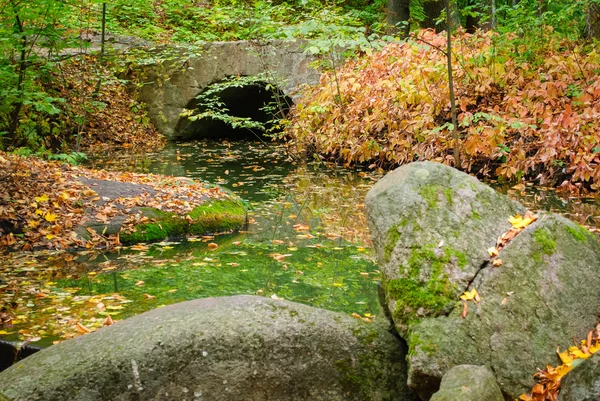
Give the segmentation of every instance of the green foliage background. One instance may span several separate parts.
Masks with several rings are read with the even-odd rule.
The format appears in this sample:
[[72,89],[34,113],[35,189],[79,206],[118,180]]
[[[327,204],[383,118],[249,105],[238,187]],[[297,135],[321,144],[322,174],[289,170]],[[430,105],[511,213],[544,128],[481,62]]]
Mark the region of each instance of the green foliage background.
[[[27,147],[33,150],[69,151],[86,119],[86,113],[74,113],[67,101],[54,90],[61,63],[70,58],[64,51],[87,53],[89,35],[100,33],[102,1],[96,0],[0,0],[0,149]],[[336,0],[328,1],[306,0],[162,0],[151,2],[144,0],[117,0],[107,3],[107,29],[109,33],[138,37],[156,43],[192,43],[221,40],[310,38],[316,41],[306,51],[328,55],[337,46],[350,44],[365,52],[381,44],[380,39],[394,40],[385,24],[386,0]],[[556,1],[522,0],[500,0],[495,2],[498,38],[497,45],[512,48],[516,56],[530,62],[544,62],[535,59],[552,35],[579,41],[586,38],[586,11],[598,0]],[[457,0],[454,5],[461,23],[465,24],[467,16],[478,16],[482,22],[490,18],[490,0]],[[432,0],[410,0],[411,28],[418,29],[425,17],[424,2]],[[83,100],[86,109],[92,110],[104,106],[90,98]]]

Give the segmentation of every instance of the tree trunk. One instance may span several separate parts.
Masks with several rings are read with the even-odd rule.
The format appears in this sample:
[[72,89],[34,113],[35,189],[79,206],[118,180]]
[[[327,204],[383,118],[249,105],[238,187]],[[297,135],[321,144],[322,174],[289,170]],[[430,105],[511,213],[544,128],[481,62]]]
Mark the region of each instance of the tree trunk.
[[[425,0],[423,3],[423,7],[425,15],[425,19],[422,24],[422,28],[430,28],[435,29],[437,33],[446,30],[447,22],[440,19],[441,14],[446,8],[446,0]],[[450,17],[451,23],[455,26],[460,25],[459,13],[455,3],[450,6]]]
[[[436,33],[445,30],[446,23],[442,21],[439,21],[441,14],[445,7],[444,1],[440,0],[431,0],[423,2],[423,7],[425,15],[425,19],[422,24],[422,28],[429,28],[436,29]],[[436,25],[437,21],[439,23]]]
[[[409,3],[410,5],[410,0],[388,0],[386,12],[387,16],[386,17],[388,29],[394,33],[400,31],[402,32],[403,36],[407,36],[409,32],[410,28],[409,24],[410,12]],[[399,26],[397,25],[402,22],[405,24]]]
[[[15,21],[18,32],[21,37],[21,50],[19,63],[17,69],[18,73],[17,92],[22,93],[24,82],[27,65],[27,55],[26,51],[27,45],[27,37],[25,34],[23,25],[18,13],[15,16]],[[16,138],[20,115],[23,104],[22,100],[18,100],[16,104],[13,105],[13,109],[10,114],[8,132],[9,137],[14,141]]]
[[586,12],[586,21],[587,35],[589,38],[600,39],[600,4],[593,1],[589,1]]
[[540,20],[543,16],[543,14],[547,12],[547,5],[545,1],[543,0],[538,0],[538,15],[540,18]]
[[474,33],[476,29],[480,28],[486,31],[496,29],[496,4],[495,0],[469,0],[468,4],[478,15],[475,16],[471,15],[467,15],[466,20],[466,30],[470,33]]
[[451,17],[452,13],[450,5],[451,5],[451,0],[446,0],[445,8],[447,12],[446,19],[446,25],[448,26],[447,33],[447,47],[446,52],[449,92],[451,108],[452,130],[452,134],[454,141],[453,151],[454,163],[454,167],[460,169],[461,165],[460,160],[460,146],[458,129],[457,116],[456,102],[454,90],[452,62],[451,30],[452,26],[452,19]]

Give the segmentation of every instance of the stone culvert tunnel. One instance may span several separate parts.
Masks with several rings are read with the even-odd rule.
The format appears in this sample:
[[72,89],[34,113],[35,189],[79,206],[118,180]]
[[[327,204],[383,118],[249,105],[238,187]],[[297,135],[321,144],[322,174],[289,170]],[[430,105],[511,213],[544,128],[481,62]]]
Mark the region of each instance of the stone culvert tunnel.
[[225,128],[223,123],[207,121],[192,123],[185,121],[180,115],[184,109],[193,108],[196,97],[211,85],[236,76],[268,76],[271,86],[259,82],[255,85],[223,91],[219,96],[227,105],[232,114],[264,120],[269,117],[261,114],[260,108],[273,97],[282,98],[287,105],[294,100],[296,90],[303,84],[316,84],[319,79],[320,73],[309,66],[315,57],[304,53],[304,41],[270,41],[258,44],[246,41],[235,42],[214,42],[205,44],[199,55],[180,57],[167,64],[146,66],[146,84],[140,90],[140,100],[147,105],[149,117],[159,131],[170,139],[191,139],[201,132],[200,137],[212,137],[211,133]]

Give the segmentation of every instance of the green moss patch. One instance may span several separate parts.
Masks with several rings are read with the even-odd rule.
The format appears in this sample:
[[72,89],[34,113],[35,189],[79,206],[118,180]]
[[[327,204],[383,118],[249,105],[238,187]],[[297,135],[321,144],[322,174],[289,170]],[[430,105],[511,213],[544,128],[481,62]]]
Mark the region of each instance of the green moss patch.
[[435,208],[439,201],[439,195],[444,189],[439,185],[426,185],[419,188],[419,193],[423,199],[427,204],[429,208]]
[[397,243],[400,239],[401,235],[398,230],[399,226],[394,224],[388,231],[386,237],[386,243],[384,249],[384,256],[385,262],[389,261],[392,253]]
[[586,229],[580,226],[575,227],[569,226],[567,226],[566,229],[577,241],[584,243],[587,241],[589,233]]
[[234,200],[215,200],[203,204],[195,208],[188,215],[180,215],[149,208],[142,209],[143,213],[153,221],[137,225],[132,232],[121,232],[120,237],[121,243],[128,244],[159,241],[169,238],[183,237],[189,234],[200,235],[239,229],[246,223],[246,210],[241,202]]
[[410,333],[407,338],[408,338],[407,344],[409,345],[409,349],[408,354],[412,355],[416,354],[417,348],[421,351],[428,355],[432,355],[438,351],[438,347],[437,344],[422,341],[418,334],[414,333]]
[[415,317],[419,310],[419,316],[436,316],[442,313],[450,304],[454,304],[456,296],[456,285],[450,282],[444,269],[450,264],[455,264],[461,268],[465,267],[467,262],[466,255],[459,251],[447,247],[437,256],[433,245],[413,250],[408,261],[408,273],[407,277],[389,280],[386,284],[386,292],[390,298],[396,301],[396,307],[394,313],[394,320],[398,322],[405,322]]
[[238,229],[246,223],[246,209],[241,202],[234,200],[223,200],[221,201],[214,201],[200,205],[190,212],[189,217],[193,220],[189,226],[188,233],[196,235],[233,230]]
[[534,238],[536,242],[541,246],[541,252],[546,255],[552,255],[556,250],[556,242],[552,234],[546,229],[540,228],[534,232]]

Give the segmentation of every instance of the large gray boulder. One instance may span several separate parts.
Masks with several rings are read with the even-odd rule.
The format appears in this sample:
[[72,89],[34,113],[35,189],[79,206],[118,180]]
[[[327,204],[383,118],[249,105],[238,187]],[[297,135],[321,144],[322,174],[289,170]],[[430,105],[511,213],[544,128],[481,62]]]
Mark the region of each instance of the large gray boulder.
[[386,294],[387,305],[401,334],[406,335],[409,321],[419,317],[444,315],[450,311],[458,298],[482,267],[489,261],[488,248],[494,246],[498,237],[511,228],[508,217],[525,211],[524,207],[470,176],[442,164],[430,162],[418,162],[403,166],[386,175],[368,193],[364,204],[379,266],[383,274],[383,287]]
[[460,317],[464,307],[459,302],[448,316],[421,320],[410,327],[409,346],[409,385],[421,394],[427,394],[432,384],[453,366],[466,363],[490,366],[503,392],[513,399],[529,391],[534,384],[533,374],[547,365],[560,364],[555,347],[569,348],[574,338],[585,338],[590,329],[595,326],[600,302],[600,280],[597,275],[600,270],[600,246],[596,238],[584,229],[564,218],[551,214],[541,214],[537,221],[526,228],[501,250],[499,257],[503,262],[502,266],[494,268],[488,265],[480,271],[470,288],[476,288],[481,298],[479,305],[469,301],[471,310],[465,318]]
[[414,401],[414,397],[406,387],[405,347],[397,338],[373,324],[366,323],[347,315],[323,310],[295,303],[250,296],[235,296],[191,301],[160,308],[117,323],[94,333],[58,344],[36,354],[0,373],[0,391],[15,401],[176,400],[204,401],[263,400],[381,400]]
[[465,365],[458,365],[449,370],[442,379],[440,390],[433,395],[430,401],[504,401],[504,398],[492,373],[485,366]]
[[596,401],[600,400],[600,353],[596,353],[581,363],[565,376],[562,380],[560,393],[558,401]]
[[[581,227],[559,216],[541,213],[537,221],[527,227],[502,249],[498,257],[504,263],[498,267],[491,266],[487,249],[495,244],[497,238],[511,227],[508,221],[509,215],[522,209],[500,195],[489,194],[481,184],[468,184],[472,180],[452,168],[419,162],[416,166],[408,166],[389,182],[369,194],[367,207],[378,257],[383,267],[383,283],[394,323],[408,343],[409,385],[423,399],[428,399],[439,387],[441,379],[453,366],[465,364],[486,365],[492,370],[505,397],[513,399],[530,390],[534,383],[533,374],[547,364],[559,365],[555,347],[568,348],[574,338],[585,338],[589,330],[595,326],[600,298],[600,245],[594,236]],[[475,288],[481,296],[480,303],[468,301],[469,313],[463,319],[463,306],[458,299],[458,293]],[[441,185],[432,202],[416,195],[432,185]],[[425,259],[416,258],[438,242]],[[399,228],[419,227],[414,235]],[[447,200],[442,182],[446,182],[451,190]],[[387,209],[392,213],[387,223],[381,216]],[[398,233],[395,241],[390,241],[389,231]],[[441,306],[436,313],[429,312],[431,305]],[[464,252],[464,260],[460,259],[453,250]],[[385,243],[396,243],[387,253]],[[480,202],[481,193],[486,194],[486,202]],[[478,213],[468,216],[469,207]],[[410,209],[402,213],[399,204]],[[394,206],[393,193],[399,199]]]

